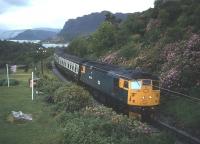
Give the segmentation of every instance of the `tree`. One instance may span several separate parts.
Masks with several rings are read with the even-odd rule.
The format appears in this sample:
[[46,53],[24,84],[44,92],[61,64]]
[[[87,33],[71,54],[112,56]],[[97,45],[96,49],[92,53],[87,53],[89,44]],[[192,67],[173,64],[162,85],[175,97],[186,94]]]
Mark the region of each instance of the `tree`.
[[116,43],[116,31],[115,26],[114,26],[109,22],[104,22],[97,31],[98,32],[96,32],[92,35],[92,39],[93,51],[94,52],[98,55],[100,55],[105,52],[109,50],[113,49],[113,48]]
[[107,12],[107,15],[106,13],[105,18],[106,16],[105,21],[109,22],[117,27],[122,20],[120,19],[118,19],[114,16],[116,15],[111,14],[113,13]]

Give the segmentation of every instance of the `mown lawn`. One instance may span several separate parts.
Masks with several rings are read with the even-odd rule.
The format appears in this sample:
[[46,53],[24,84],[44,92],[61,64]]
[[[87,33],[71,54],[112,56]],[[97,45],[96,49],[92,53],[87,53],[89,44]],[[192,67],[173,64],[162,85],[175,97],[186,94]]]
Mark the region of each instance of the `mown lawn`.
[[[0,144],[54,144],[59,143],[59,138],[61,135],[54,119],[50,115],[50,111],[49,109],[44,102],[42,102],[41,98],[37,97],[33,102],[31,99],[31,90],[28,86],[28,79],[32,76],[28,75],[19,75],[15,76],[11,76],[11,78],[15,78],[15,79],[19,80],[20,84],[17,86],[5,87],[0,87]],[[7,120],[9,116],[13,110],[16,111],[21,111],[25,113],[29,113],[33,115],[33,121],[20,123],[12,123]],[[4,77],[1,74],[0,78]],[[22,73],[22,71],[19,72]]]

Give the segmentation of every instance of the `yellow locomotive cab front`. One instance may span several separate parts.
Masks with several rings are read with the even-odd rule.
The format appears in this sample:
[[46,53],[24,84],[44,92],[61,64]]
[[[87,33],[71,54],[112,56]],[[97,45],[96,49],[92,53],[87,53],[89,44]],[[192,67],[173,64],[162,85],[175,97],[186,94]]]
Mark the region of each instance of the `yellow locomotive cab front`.
[[159,83],[158,81],[154,81],[147,79],[142,79],[138,80],[135,80],[129,81],[128,96],[128,105],[133,106],[142,106],[140,107],[154,106],[159,105],[160,101],[160,96]]

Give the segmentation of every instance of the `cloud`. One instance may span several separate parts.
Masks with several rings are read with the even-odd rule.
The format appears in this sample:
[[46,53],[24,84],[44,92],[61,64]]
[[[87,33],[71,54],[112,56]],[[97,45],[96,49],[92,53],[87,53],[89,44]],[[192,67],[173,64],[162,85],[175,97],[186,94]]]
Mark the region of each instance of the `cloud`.
[[83,15],[89,14],[93,12],[100,12],[104,10],[110,11],[114,13],[119,12],[127,13],[131,13],[145,10],[153,6],[154,0],[0,0],[0,25],[4,25],[11,29],[20,29],[38,27],[55,27],[53,28],[63,27],[64,23],[69,19],[79,17]]
[[12,5],[17,6],[25,6],[29,4],[29,0],[3,0],[4,2],[11,6],[14,6]]
[[1,14],[13,8],[14,7],[20,7],[29,5],[30,1],[31,0],[0,0],[0,14]]

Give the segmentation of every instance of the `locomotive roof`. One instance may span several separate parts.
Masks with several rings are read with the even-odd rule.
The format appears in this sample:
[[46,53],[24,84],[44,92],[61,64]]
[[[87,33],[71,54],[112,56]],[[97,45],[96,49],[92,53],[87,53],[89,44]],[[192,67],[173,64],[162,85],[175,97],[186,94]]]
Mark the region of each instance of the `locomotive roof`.
[[148,79],[159,80],[159,78],[157,76],[153,75],[150,73],[144,72],[140,70],[135,70],[131,69],[133,70],[125,70],[121,72],[122,71],[117,71],[116,74],[118,74],[123,77],[129,79]]
[[157,76],[153,75],[150,73],[144,72],[140,70],[128,69],[114,65],[103,63],[92,61],[88,61],[84,63],[86,65],[92,67],[90,68],[95,68],[105,72],[105,73],[109,73],[109,74],[114,76],[117,77],[122,77],[130,80],[133,79],[150,79],[159,80],[159,78]]

